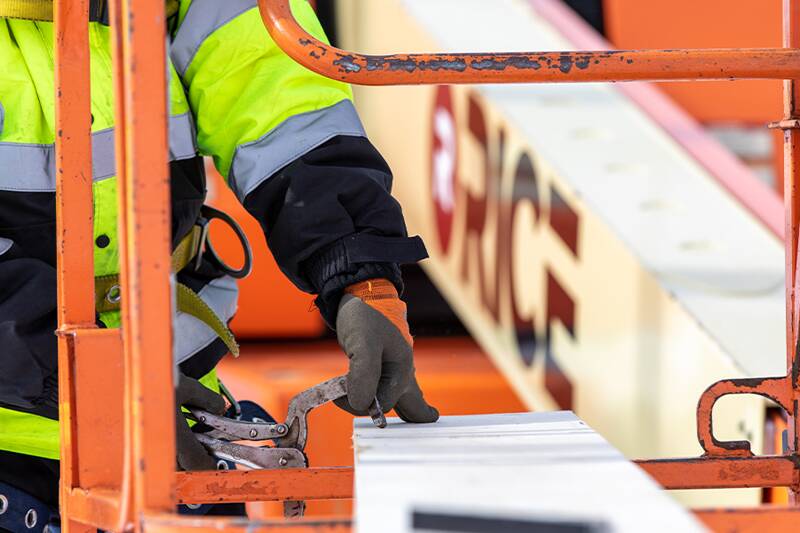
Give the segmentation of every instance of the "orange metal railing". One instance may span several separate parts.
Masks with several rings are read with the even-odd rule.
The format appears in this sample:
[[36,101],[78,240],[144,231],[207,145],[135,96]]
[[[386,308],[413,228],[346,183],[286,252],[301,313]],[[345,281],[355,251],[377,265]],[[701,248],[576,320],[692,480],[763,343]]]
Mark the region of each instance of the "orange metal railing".
[[699,49],[529,52],[521,53],[445,53],[374,55],[358,54],[331,46],[317,39],[302,28],[292,14],[289,0],[258,0],[263,20],[274,41],[293,59],[311,70],[330,78],[361,85],[447,84],[582,82],[649,80],[776,79],[788,78],[797,75],[800,50],[780,48],[764,49]]
[[[55,12],[56,43],[57,185],[59,313],[59,383],[62,448],[61,502],[65,532],[87,532],[97,527],[109,530],[175,531],[188,528],[209,531],[225,528],[235,531],[281,530],[281,524],[255,524],[232,518],[186,518],[173,513],[177,502],[200,502],[352,498],[353,470],[348,468],[176,473],[174,459],[173,383],[171,349],[171,305],[169,271],[169,196],[168,192],[165,23],[163,2],[152,0],[116,0],[110,2],[116,97],[116,144],[122,260],[123,330],[95,328],[93,304],[92,232],[89,71],[87,28],[88,0],[57,0]],[[800,0],[785,0],[785,49],[678,50],[603,52],[557,52],[517,54],[434,54],[367,56],[346,52],[321,43],[303,31],[292,16],[288,0],[258,0],[262,16],[274,40],[299,63],[328,77],[366,85],[768,78],[794,80],[800,73]],[[796,494],[800,488],[797,424],[800,364],[796,354],[800,309],[797,267],[800,196],[795,190],[800,152],[797,105],[799,89],[795,81],[786,81],[784,127],[786,143],[786,212],[787,376],[762,380],[729,380],[713,385],[701,400],[698,412],[698,437],[706,452],[703,457],[639,462],[667,488],[750,487],[787,486]],[[789,451],[785,456],[752,457],[744,444],[718,443],[711,432],[711,411],[718,396],[742,393],[768,395],[787,409],[789,420]],[[711,527],[792,531],[797,519],[798,507],[741,511],[706,511],[698,514]],[[322,521],[287,525],[293,531],[349,530],[348,521]]]

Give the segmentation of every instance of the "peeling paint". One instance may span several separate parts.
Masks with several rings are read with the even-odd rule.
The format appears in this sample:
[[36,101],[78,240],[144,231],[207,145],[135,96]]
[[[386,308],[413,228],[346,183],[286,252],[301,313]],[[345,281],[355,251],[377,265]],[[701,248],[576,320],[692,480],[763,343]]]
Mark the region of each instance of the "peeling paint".
[[562,73],[567,74],[571,71],[573,64],[573,60],[571,55],[566,54],[562,54],[559,58],[559,69]]
[[512,56],[501,59],[489,58],[478,60],[473,60],[470,64],[470,68],[477,70],[489,70],[502,71],[509,67],[521,70],[539,70],[542,66],[540,62],[527,56]]
[[448,70],[462,72],[466,70],[467,66],[465,59],[448,60],[442,59],[440,60],[421,61],[419,65],[420,70],[431,70],[429,71]]
[[371,72],[388,70],[391,71],[397,71],[414,72],[418,67],[416,60],[389,56],[367,56],[367,70]]
[[352,55],[339,55],[339,59],[333,61],[333,64],[339,67],[343,72],[354,73],[360,72],[363,68],[356,62],[356,58]]

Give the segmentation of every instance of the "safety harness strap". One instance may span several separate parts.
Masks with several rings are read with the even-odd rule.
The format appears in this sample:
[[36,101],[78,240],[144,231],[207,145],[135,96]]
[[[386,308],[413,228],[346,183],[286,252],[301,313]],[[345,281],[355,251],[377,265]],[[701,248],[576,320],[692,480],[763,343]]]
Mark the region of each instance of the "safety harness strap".
[[45,21],[53,21],[53,4],[52,0],[0,0],[0,17]]
[[[176,288],[177,295],[176,302],[178,310],[196,318],[208,326],[224,343],[229,350],[237,358],[239,354],[239,348],[234,336],[227,326],[199,295],[187,286],[178,282]],[[207,236],[207,225],[195,225],[192,229],[179,243],[173,252],[171,258],[171,271],[175,273],[179,272],[189,265],[200,253]],[[120,310],[121,293],[119,274],[95,277],[95,306],[98,313]]]
[[[0,0],[0,17],[41,21],[53,21],[53,0]],[[108,24],[108,7],[107,0],[91,0],[90,5],[90,21]],[[176,14],[179,9],[179,0],[165,0],[166,19]]]
[[14,532],[45,533],[51,520],[58,518],[58,511],[29,494],[10,485],[0,482],[0,530]]
[[[195,225],[192,229],[179,243],[171,255],[171,271],[175,273],[179,272],[189,265],[201,250],[204,236],[202,227]],[[121,297],[119,275],[113,275],[99,276],[95,278],[95,309],[99,313],[119,310]]]
[[239,357],[239,347],[232,332],[210,307],[202,300],[198,294],[182,283],[178,283],[176,287],[177,299],[177,309],[192,316],[193,316],[204,323],[213,330],[216,335],[223,341],[228,349],[235,357]]

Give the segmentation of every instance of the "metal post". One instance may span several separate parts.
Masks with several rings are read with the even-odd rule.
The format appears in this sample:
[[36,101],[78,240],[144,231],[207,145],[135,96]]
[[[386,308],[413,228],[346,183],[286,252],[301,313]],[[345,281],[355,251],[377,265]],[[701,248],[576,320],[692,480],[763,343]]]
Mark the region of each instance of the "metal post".
[[170,512],[174,509],[175,475],[175,428],[172,344],[172,293],[170,283],[170,256],[171,242],[168,152],[168,127],[165,10],[163,2],[143,0],[118,0],[111,3],[112,43],[115,60],[117,169],[120,219],[122,308],[126,382],[125,412],[126,436],[128,452],[122,505],[137,530],[143,527],[143,517],[151,512]]
[[[788,413],[788,453],[797,456],[798,452],[798,371],[800,367],[800,356],[797,352],[798,330],[798,306],[800,302],[800,287],[798,283],[798,238],[800,234],[800,192],[796,189],[800,181],[800,134],[796,122],[800,117],[798,106],[800,102],[800,84],[797,79],[784,80],[784,201],[785,207],[786,317],[787,321],[786,330],[787,375],[791,377],[791,385],[793,396],[793,402]],[[786,48],[800,48],[800,0],[783,0],[783,43]],[[791,488],[793,501],[797,503],[799,487],[795,484]]]
[[60,478],[60,500],[65,502],[63,528],[66,533],[88,531],[87,526],[69,519],[69,492],[79,483],[78,468],[77,426],[74,414],[74,393],[71,373],[75,356],[75,336],[79,328],[93,328],[95,315],[93,298],[85,298],[94,291],[92,246],[93,226],[91,146],[90,140],[91,120],[89,91],[88,0],[59,0],[54,5],[55,63],[56,185],[57,251],[58,318],[59,407],[61,445]]

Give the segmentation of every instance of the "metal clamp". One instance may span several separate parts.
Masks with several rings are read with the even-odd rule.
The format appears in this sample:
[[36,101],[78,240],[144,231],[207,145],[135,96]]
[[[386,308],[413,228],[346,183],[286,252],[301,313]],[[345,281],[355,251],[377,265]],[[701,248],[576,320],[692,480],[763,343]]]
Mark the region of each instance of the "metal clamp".
[[[285,424],[288,426],[289,430],[286,436],[277,440],[278,446],[285,447],[293,447],[304,451],[308,435],[307,416],[312,410],[328,402],[342,398],[347,396],[346,381],[346,376],[339,376],[317,385],[298,394],[290,401]],[[386,419],[376,397],[370,406],[369,413],[375,425],[382,428],[386,426]]]
[[253,447],[220,440],[206,434],[200,433],[195,435],[199,442],[214,452],[217,458],[233,462],[249,468],[257,469],[302,468],[308,466],[305,456],[299,449],[287,448]]
[[[206,253],[221,271],[234,278],[241,279],[249,275],[252,270],[252,250],[246,235],[240,225],[226,213],[204,204],[201,209],[201,216],[197,222],[201,229],[200,248],[195,259],[195,271],[199,268]],[[215,218],[224,222],[233,230],[240,242],[244,255],[244,263],[241,268],[237,269],[230,266],[222,260],[213,247],[209,234],[210,224]]]
[[190,412],[197,421],[214,428],[208,432],[201,434],[208,437],[225,440],[252,440],[256,441],[276,439],[286,435],[288,431],[287,425],[283,424],[254,423],[231,419],[223,416],[215,415],[205,411],[189,408]]
[[[189,408],[191,417],[212,429],[208,431],[196,433],[197,439],[219,459],[236,463],[251,468],[275,468],[308,467],[307,460],[304,451],[308,435],[307,416],[313,409],[330,402],[347,396],[346,376],[339,376],[310,388],[298,394],[290,401],[285,423],[246,422],[212,414],[202,410]],[[284,501],[284,516],[289,517],[301,517],[305,509],[304,501]],[[386,418],[376,397],[369,409],[369,413],[375,425],[382,428],[386,426]],[[238,444],[230,441],[262,441],[273,440],[277,447],[257,447]]]

